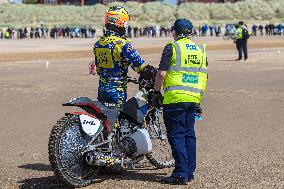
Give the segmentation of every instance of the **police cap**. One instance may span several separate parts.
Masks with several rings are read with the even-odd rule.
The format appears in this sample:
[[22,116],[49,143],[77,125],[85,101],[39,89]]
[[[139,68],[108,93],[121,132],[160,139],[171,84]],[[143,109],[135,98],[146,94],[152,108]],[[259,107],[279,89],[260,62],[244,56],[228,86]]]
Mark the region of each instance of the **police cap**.
[[177,19],[174,24],[174,25],[172,29],[179,34],[190,34],[192,32],[193,26],[191,22],[189,20],[185,19]]

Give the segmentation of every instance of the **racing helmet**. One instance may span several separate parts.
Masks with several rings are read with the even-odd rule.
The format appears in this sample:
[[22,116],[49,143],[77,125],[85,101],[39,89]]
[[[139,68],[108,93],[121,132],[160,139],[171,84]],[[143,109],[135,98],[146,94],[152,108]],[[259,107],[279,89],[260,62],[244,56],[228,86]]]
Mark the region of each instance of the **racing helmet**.
[[173,28],[172,26],[172,30],[174,30],[178,35],[182,35],[186,36],[191,34],[192,32],[193,26],[191,22],[192,21],[190,21],[186,19],[177,19],[175,22]]
[[124,7],[120,6],[111,6],[105,14],[105,25],[107,29],[113,30],[123,35],[124,34],[126,29],[128,26],[129,16],[128,12]]

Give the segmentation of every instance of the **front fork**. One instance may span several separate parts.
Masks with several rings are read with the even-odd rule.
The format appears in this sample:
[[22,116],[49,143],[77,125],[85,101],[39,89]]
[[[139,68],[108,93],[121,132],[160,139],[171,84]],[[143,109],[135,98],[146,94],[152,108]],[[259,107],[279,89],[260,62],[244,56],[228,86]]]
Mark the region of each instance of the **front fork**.
[[167,136],[163,134],[160,126],[160,112],[163,111],[155,107],[154,107],[150,110],[151,112],[150,114],[150,118],[149,122],[148,127],[153,127],[148,129],[154,129],[156,135],[158,139],[164,140],[167,139]]

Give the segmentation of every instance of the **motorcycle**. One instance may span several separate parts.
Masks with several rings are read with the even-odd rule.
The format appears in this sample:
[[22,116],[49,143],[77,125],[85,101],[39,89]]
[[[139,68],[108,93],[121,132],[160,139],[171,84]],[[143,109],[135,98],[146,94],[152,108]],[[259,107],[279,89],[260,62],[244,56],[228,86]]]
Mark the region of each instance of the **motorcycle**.
[[223,40],[231,40],[229,39],[235,40],[235,34],[233,33],[225,33],[223,36]]
[[[173,167],[174,163],[167,137],[165,126],[162,117],[162,108],[153,107],[151,103],[151,97],[153,93],[153,82],[150,87],[148,82],[139,78],[139,80],[128,78],[128,82],[139,84],[139,89],[136,95],[128,100],[121,110],[114,114],[105,110],[115,109],[110,103],[108,108],[100,107],[97,102],[92,101],[89,97],[81,97],[75,98],[63,104],[63,106],[74,106],[80,108],[85,111],[67,113],[56,123],[51,132],[48,145],[49,159],[52,168],[56,176],[64,183],[73,187],[83,187],[91,184],[95,182],[98,171],[102,171],[107,168],[122,171],[133,167],[146,158],[152,165],[159,169]],[[117,115],[115,119],[113,129],[110,123],[112,115]]]

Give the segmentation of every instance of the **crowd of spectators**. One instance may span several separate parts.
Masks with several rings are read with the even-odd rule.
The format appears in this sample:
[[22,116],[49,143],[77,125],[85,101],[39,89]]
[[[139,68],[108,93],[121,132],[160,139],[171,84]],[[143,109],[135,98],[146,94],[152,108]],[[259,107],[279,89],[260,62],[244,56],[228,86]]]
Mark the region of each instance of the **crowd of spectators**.
[[30,38],[28,39],[47,38],[51,38],[55,39],[60,38],[94,38],[96,35],[96,29],[93,27],[81,27],[83,28],[77,27],[58,27],[46,28],[42,27],[38,28],[32,28],[34,27],[29,28],[25,27],[26,28],[18,28],[20,29],[12,28],[8,28],[5,30],[1,30],[0,28],[0,39],[23,39]]
[[[129,26],[126,32],[126,36],[129,38],[135,37],[133,38],[144,37],[150,37],[154,38],[159,37],[167,37],[171,35],[171,28],[162,26],[160,27],[156,26],[138,27],[133,27]],[[105,29],[103,29],[103,33],[105,33]]]
[[[97,33],[96,28],[88,26],[90,27],[57,27],[47,28],[43,27],[29,28],[14,28],[0,29],[0,39],[23,39],[30,38],[28,39],[47,38],[51,38],[55,39],[60,38],[95,38]],[[153,37],[151,38],[160,37],[166,37],[171,36],[171,27],[158,26],[134,27],[129,26],[126,32],[126,36],[129,38],[148,37]],[[236,24],[227,24],[223,26],[216,24],[207,25],[209,24],[204,24],[198,26],[194,28],[193,33],[196,36],[202,36],[200,37],[209,36],[214,36],[218,37],[226,34],[235,32],[236,28]],[[251,34],[254,36],[261,36],[284,35],[284,26],[281,24],[270,24],[265,25],[259,24],[260,25],[254,24],[251,27]],[[103,29],[103,33],[106,31]]]
[[221,26],[217,24],[207,25],[208,24],[204,24],[202,25],[197,26],[199,27],[194,28],[194,32],[193,30],[195,36],[201,36],[206,37],[204,36],[209,36],[213,37],[214,36],[219,37],[221,33]]
[[[51,38],[55,39],[60,38],[92,38],[96,37],[96,32],[97,34],[96,28],[92,27],[58,27],[46,28],[42,27],[32,28],[34,27],[29,28],[25,27],[26,28],[8,28],[4,30],[0,28],[0,39],[23,39],[30,38],[28,39],[46,38]],[[126,32],[126,36],[130,38],[135,37],[133,38],[142,37],[166,37],[171,35],[171,29],[168,27],[146,26],[148,27],[133,27],[129,26]],[[102,30],[105,32],[105,29]]]
[[276,35],[284,35],[284,26],[283,24],[279,24],[275,25],[270,23],[271,24],[264,25],[260,25],[262,24],[258,25],[254,24],[252,26],[252,35],[254,36],[258,36],[258,35],[262,36],[265,35],[269,36]]
[[[220,34],[225,35],[229,33],[234,33],[236,32],[237,24],[226,24],[225,27],[221,27],[221,26],[216,24],[212,25],[208,25],[204,24],[204,25],[198,27],[198,30],[196,31],[195,32],[197,36],[217,36],[217,38]],[[267,36],[280,35],[284,35],[284,25],[282,24],[270,24],[272,23],[264,25],[261,24],[257,25],[258,24],[253,24],[251,27],[251,34],[254,36],[262,36],[266,35]]]

